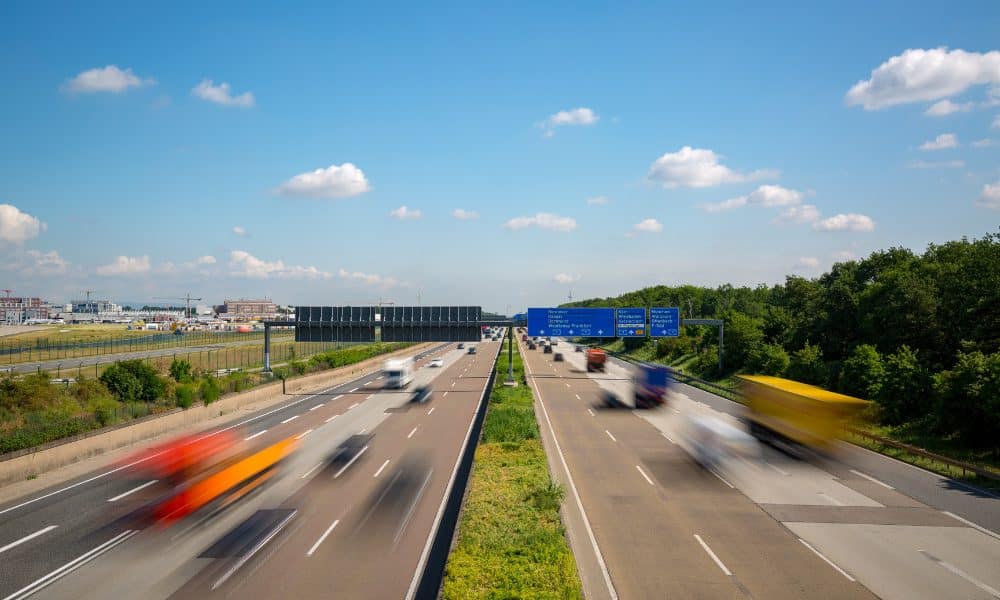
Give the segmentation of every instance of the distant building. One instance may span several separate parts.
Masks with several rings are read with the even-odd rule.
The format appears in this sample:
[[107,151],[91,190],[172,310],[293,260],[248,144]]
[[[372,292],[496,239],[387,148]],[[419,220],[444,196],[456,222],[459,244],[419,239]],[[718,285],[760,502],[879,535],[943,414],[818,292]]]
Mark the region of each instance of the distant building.
[[113,304],[108,300],[74,300],[72,303],[72,308],[71,312],[83,314],[95,314],[107,312],[112,312],[112,308]]
[[39,298],[21,297],[0,297],[0,322],[7,324],[20,324],[32,319],[48,319],[50,314],[48,305]]
[[219,314],[220,318],[228,320],[248,320],[275,319],[277,315],[277,305],[272,301],[268,299],[259,300],[251,299],[227,300],[224,305],[224,311]]

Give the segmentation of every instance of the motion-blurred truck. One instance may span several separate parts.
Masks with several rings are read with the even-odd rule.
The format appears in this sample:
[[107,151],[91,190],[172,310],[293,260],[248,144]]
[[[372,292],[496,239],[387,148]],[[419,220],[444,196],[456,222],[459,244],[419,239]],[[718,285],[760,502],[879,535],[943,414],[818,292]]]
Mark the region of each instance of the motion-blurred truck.
[[403,389],[412,381],[413,375],[412,360],[408,359],[395,359],[385,361],[383,370],[383,374],[385,378],[385,387],[391,389]]
[[666,366],[650,363],[639,363],[633,371],[633,380],[635,407],[642,409],[656,408],[665,404],[667,392],[670,380],[670,372]]
[[605,371],[607,356],[605,351],[599,348],[591,348],[586,351],[586,364],[587,372],[599,371],[603,372]]
[[749,410],[748,420],[751,434],[763,442],[778,442],[789,441],[795,444],[820,450],[830,450],[834,440],[842,436],[845,424],[870,402],[814,386],[778,377],[758,375],[739,375],[740,389],[746,400]]

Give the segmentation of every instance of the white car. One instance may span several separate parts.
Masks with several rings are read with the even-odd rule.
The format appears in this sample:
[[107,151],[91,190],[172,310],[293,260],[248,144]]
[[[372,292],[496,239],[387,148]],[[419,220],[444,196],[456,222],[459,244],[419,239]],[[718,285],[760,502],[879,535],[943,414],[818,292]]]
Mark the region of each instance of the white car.
[[434,358],[429,362],[429,366],[432,367],[443,367],[443,359],[441,358]]

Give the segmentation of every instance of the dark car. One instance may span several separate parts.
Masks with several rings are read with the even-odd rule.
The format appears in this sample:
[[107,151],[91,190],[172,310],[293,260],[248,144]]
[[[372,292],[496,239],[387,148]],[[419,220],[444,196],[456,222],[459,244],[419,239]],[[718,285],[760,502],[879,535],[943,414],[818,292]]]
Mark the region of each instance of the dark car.
[[582,346],[576,346],[575,351],[576,352],[582,352],[584,351],[584,347]]
[[474,346],[470,346],[468,349],[468,354],[476,354],[476,347]]
[[543,353],[551,353],[553,352],[552,347],[551,345],[545,345],[543,351]]
[[373,434],[358,434],[350,437],[345,440],[330,454],[328,459],[331,465],[335,467],[342,466],[346,467],[347,464],[364,452],[373,437]]
[[551,340],[550,343],[553,347],[554,346],[558,345],[558,341],[556,340]]
[[464,343],[460,343],[457,345],[457,349],[463,349],[465,348],[465,344]]
[[184,331],[181,329],[175,329],[173,333],[173,335],[184,335]]
[[532,342],[528,344],[528,349],[531,350],[535,350],[536,348],[536,344]]
[[410,401],[414,403],[425,403],[431,399],[432,391],[429,387],[423,386],[415,388],[412,394]]
[[555,353],[553,358],[555,362],[560,362],[564,361],[564,357],[562,353]]

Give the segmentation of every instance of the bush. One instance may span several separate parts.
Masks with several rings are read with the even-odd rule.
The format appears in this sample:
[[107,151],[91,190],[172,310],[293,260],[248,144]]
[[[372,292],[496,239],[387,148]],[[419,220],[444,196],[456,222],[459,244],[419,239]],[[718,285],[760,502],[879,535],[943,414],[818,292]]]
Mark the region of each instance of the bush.
[[934,387],[939,427],[947,433],[956,433],[964,440],[975,446],[996,445],[1000,439],[1000,353],[985,355],[980,351],[968,353],[959,352],[956,365],[952,370],[939,373],[934,379]]
[[790,359],[788,354],[781,345],[770,343],[766,343],[757,346],[751,354],[749,358],[748,368],[752,373],[775,376],[780,376],[784,375],[790,364]]
[[152,367],[139,360],[118,361],[102,373],[100,380],[119,401],[125,402],[136,401],[153,402],[162,396],[165,388],[163,381]]
[[929,403],[927,399],[932,384],[928,372],[919,361],[916,353],[904,344],[897,352],[888,356],[885,361],[885,376],[877,398],[883,420],[891,424],[900,424],[907,420],[925,416]]
[[292,360],[288,364],[289,368],[294,375],[302,375],[306,373],[308,365],[305,362]]
[[193,385],[189,384],[183,384],[185,385],[180,385],[175,388],[175,402],[177,406],[183,409],[188,409],[193,405],[195,397],[195,389]]
[[170,365],[169,370],[170,377],[179,383],[186,383],[192,380],[191,374],[192,370],[192,366],[190,362],[186,360],[173,359]]
[[200,395],[203,402],[206,406],[217,400],[221,395],[222,391],[216,378],[209,376],[203,378],[199,388]]
[[565,491],[562,486],[550,479],[547,485],[536,488],[529,493],[527,500],[531,502],[535,507],[541,511],[558,511],[565,495]]
[[692,370],[699,375],[706,377],[710,376],[716,372],[718,368],[718,348],[714,345],[708,345],[700,351],[695,359],[691,364]]
[[819,386],[826,386],[828,374],[826,366],[823,360],[822,350],[817,345],[812,345],[807,342],[804,347],[794,352],[791,357],[787,371],[787,375],[790,379]]
[[882,356],[874,346],[869,344],[863,344],[854,348],[849,358],[844,361],[840,376],[840,387],[845,393],[867,399],[878,398],[885,374],[885,366]]
[[95,419],[102,427],[110,425],[118,421],[118,411],[120,404],[112,398],[106,396],[92,398],[88,403],[88,410],[93,413]]

